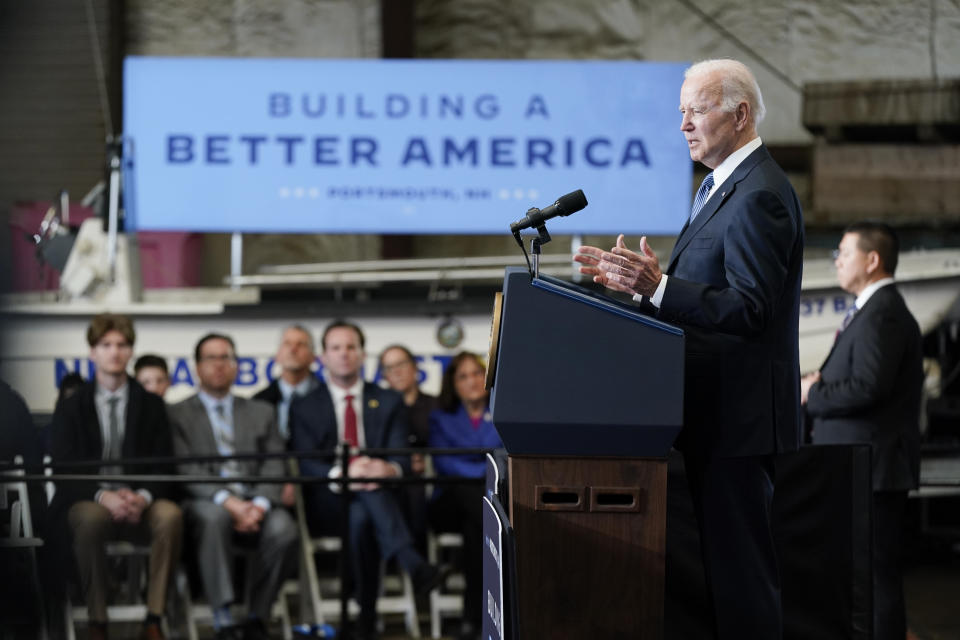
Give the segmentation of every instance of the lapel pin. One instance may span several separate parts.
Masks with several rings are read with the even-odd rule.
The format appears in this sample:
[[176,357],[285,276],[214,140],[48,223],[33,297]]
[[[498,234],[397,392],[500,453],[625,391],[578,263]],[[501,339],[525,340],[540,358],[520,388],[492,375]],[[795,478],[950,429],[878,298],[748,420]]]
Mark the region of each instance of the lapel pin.
[[374,398],[375,399],[370,399],[367,404],[370,409],[375,409],[379,407],[379,402],[378,400]]

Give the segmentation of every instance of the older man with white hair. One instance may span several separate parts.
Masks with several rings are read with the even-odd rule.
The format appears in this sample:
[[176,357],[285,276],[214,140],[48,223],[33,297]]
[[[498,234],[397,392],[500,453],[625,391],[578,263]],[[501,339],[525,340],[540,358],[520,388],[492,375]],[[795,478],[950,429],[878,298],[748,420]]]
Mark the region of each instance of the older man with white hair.
[[680,94],[681,127],[692,159],[710,168],[695,197],[691,214],[680,233],[665,271],[643,236],[637,252],[625,247],[622,234],[609,252],[584,245],[574,259],[582,263],[581,271],[609,289],[627,293],[651,313],[686,330],[685,424],[676,446],[682,450],[701,537],[701,549],[717,637],[767,639],[783,636],[779,577],[770,524],[775,454],[798,448],[800,419],[798,337],[798,315],[804,233],[801,209],[793,188],[762,143],[756,129],[766,113],[759,88],[750,68],[735,60],[707,60],[688,68]]

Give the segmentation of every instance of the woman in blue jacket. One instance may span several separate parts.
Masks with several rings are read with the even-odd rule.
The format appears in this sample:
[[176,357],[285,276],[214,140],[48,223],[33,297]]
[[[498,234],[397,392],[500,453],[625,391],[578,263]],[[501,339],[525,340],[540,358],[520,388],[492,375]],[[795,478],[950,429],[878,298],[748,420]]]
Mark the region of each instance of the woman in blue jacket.
[[[478,355],[462,351],[454,357],[444,372],[438,404],[440,408],[430,414],[429,446],[435,448],[496,448],[504,446],[492,423],[488,403],[488,394],[484,387],[485,368]],[[429,518],[434,530],[460,532],[464,541],[462,569],[465,577],[464,618],[460,638],[479,638],[482,609],[482,509],[483,483],[470,484],[438,484],[431,499]],[[432,458],[437,476],[485,478],[485,457],[480,454],[460,455],[437,455]]]

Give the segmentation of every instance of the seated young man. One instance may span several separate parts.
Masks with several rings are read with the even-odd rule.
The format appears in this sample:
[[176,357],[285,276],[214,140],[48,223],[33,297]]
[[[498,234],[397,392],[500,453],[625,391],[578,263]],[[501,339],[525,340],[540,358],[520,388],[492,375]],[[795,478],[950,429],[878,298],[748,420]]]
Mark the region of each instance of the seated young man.
[[[140,637],[151,639],[163,638],[160,623],[165,607],[169,581],[180,556],[182,529],[182,511],[168,499],[171,484],[130,482],[118,479],[99,482],[56,482],[56,493],[50,509],[54,532],[63,532],[72,538],[72,547],[89,613],[89,638],[107,638],[107,572],[104,542],[120,539],[148,543],[151,549],[147,593],[147,614]],[[172,438],[163,401],[126,374],[136,336],[131,319],[123,315],[102,314],[92,319],[87,332],[91,360],[95,366],[95,378],[57,406],[52,425],[52,452],[54,464],[78,461],[99,462],[123,459],[173,456]],[[96,473],[113,476],[174,473],[174,466],[160,464],[117,466],[97,464],[88,469],[65,468],[62,473]]]

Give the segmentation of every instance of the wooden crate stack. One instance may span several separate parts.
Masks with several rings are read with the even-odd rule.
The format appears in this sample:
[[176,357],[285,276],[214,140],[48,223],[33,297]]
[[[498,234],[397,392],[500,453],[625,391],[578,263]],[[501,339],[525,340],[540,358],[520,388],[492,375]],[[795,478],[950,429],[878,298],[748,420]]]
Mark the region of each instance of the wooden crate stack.
[[813,210],[807,214],[808,223],[837,226],[868,218],[882,220],[895,225],[951,225],[960,222],[960,80],[890,81],[810,83],[804,87],[803,125],[817,136],[813,157]]

